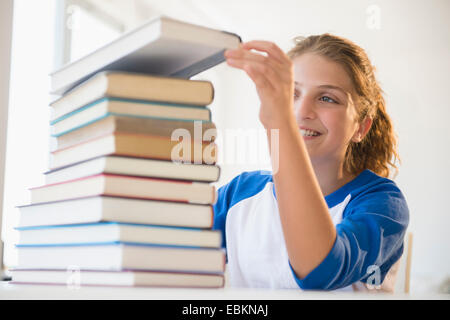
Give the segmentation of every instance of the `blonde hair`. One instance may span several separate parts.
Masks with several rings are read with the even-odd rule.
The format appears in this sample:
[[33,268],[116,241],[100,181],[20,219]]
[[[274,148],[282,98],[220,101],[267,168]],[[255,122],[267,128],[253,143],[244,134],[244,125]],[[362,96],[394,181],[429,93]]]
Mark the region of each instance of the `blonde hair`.
[[344,169],[350,174],[358,174],[367,168],[384,177],[389,177],[391,169],[395,169],[394,177],[399,172],[395,162],[400,160],[397,150],[397,138],[394,132],[391,119],[386,111],[386,105],[382,91],[375,77],[375,67],[371,65],[369,58],[363,49],[349,40],[326,33],[326,34],[295,38],[296,45],[286,54],[292,59],[306,53],[317,54],[338,63],[346,70],[352,81],[357,97],[355,105],[361,123],[366,117],[371,117],[373,121],[369,131],[362,141],[358,143],[351,141],[346,151],[344,162]]

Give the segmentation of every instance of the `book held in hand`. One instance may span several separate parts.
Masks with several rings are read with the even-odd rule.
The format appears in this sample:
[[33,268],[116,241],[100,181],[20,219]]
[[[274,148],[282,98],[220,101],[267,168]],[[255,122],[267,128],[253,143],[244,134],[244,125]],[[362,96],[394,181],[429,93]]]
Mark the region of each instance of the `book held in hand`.
[[224,61],[223,51],[229,48],[234,49],[238,47],[241,41],[238,35],[177,20],[163,16],[155,18],[140,26],[122,35],[117,39],[83,57],[64,66],[51,74],[51,91],[55,94],[64,94],[71,88],[77,85],[96,73],[106,70],[115,70],[137,72],[175,77],[189,78]]

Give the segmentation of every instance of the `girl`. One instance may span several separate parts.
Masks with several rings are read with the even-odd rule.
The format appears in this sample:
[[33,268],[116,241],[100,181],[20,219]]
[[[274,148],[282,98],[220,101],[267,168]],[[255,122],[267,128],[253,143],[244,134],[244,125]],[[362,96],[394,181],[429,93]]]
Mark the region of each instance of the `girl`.
[[[261,102],[259,117],[267,132],[270,149],[277,148],[278,158],[272,158],[272,167],[278,169],[272,173],[262,171],[244,172],[218,190],[218,199],[214,207],[215,216],[214,228],[222,231],[227,252],[228,273],[231,286],[250,287],[317,289],[333,290],[338,289],[381,288],[392,291],[391,270],[403,253],[403,240],[409,219],[409,211],[404,197],[394,182],[388,178],[391,167],[396,168],[394,163],[397,158],[396,143],[390,119],[386,112],[381,90],[374,76],[374,70],[364,50],[348,40],[328,34],[298,39],[295,47],[286,54],[274,43],[262,41],[252,41],[242,44],[239,49],[225,51],[225,57],[228,65],[245,71],[254,83]],[[277,130],[279,141],[271,141],[271,130]]]

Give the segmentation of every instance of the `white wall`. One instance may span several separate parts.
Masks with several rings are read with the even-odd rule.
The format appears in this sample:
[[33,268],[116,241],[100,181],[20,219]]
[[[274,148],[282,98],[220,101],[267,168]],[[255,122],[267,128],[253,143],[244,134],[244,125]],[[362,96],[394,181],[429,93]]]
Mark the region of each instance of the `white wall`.
[[44,184],[43,172],[48,171],[48,146],[50,109],[48,105],[50,98],[50,79],[48,75],[53,66],[54,14],[54,0],[45,1],[15,0],[14,5],[13,30],[11,53],[11,74],[8,118],[5,182],[3,207],[3,238],[5,242],[4,259],[5,266],[11,267],[16,265],[17,253],[14,246],[18,240],[18,232],[12,228],[18,225],[19,210],[15,206],[29,204],[29,188]]
[[[205,21],[214,21],[219,28],[238,33],[244,40],[261,39],[273,41],[285,50],[290,49],[292,37],[299,35],[308,35],[329,32],[348,38],[365,48],[377,70],[378,78],[386,94],[388,109],[399,137],[399,149],[402,162],[398,176],[395,180],[405,195],[410,209],[410,230],[414,234],[411,283],[411,290],[417,292],[433,290],[446,278],[450,277],[450,212],[447,201],[449,191],[450,171],[448,166],[450,139],[450,130],[447,124],[450,117],[450,108],[448,96],[450,80],[450,1],[388,1],[331,1],[242,1],[238,0],[218,1],[201,1],[190,1],[206,15]],[[223,64],[198,76],[213,80],[216,88],[216,100],[211,107],[218,128],[258,128],[258,100],[250,80],[240,71],[232,70]],[[219,186],[247,167],[223,166],[222,175]],[[379,9],[379,30],[373,17]]]

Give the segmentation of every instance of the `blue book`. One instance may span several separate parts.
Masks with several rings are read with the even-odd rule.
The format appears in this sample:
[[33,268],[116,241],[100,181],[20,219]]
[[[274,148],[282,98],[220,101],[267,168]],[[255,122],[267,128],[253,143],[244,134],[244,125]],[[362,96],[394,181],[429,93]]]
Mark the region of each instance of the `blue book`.
[[102,97],[90,103],[89,103],[51,121],[51,134],[54,136],[59,136],[104,118],[109,115],[126,116],[140,118],[144,118],[166,120],[193,121],[211,122],[211,113],[210,109],[199,106],[191,106],[179,104],[173,104],[149,101],[126,99],[111,97]]
[[80,270],[104,270],[119,271],[127,269],[178,272],[223,273],[225,269],[225,251],[220,248],[216,249],[172,246],[150,245],[120,242],[105,243],[75,244],[44,246],[33,245],[29,246],[22,245],[16,247],[18,260],[15,268],[26,269],[63,269],[76,268]]
[[220,248],[222,240],[221,234],[219,230],[169,226],[148,225],[142,224],[111,222],[101,222],[97,223],[93,223],[66,225],[17,227],[19,234],[19,241],[16,245],[20,247],[27,246],[61,246],[86,245],[116,243],[125,243],[139,245],[166,246],[200,248],[198,247],[213,248]]

